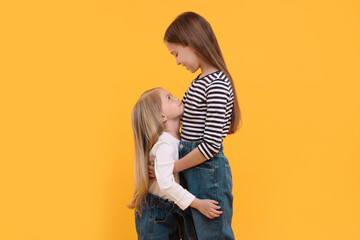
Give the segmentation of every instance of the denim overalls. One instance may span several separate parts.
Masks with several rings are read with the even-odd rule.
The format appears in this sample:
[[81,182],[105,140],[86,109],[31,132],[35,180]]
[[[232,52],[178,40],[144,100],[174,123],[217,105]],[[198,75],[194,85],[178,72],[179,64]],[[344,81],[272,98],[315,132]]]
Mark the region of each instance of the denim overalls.
[[142,203],[141,210],[141,218],[137,211],[135,211],[135,221],[137,234],[139,240],[178,240],[182,237],[183,240],[197,240],[194,227],[191,217],[190,206],[184,211],[179,208],[174,202],[164,199],[149,193]]
[[[234,239],[234,236],[231,225],[232,216],[233,212],[232,177],[230,166],[228,161],[223,152],[223,145],[221,144],[220,151],[212,158],[196,166],[181,172],[180,173],[181,185],[198,198],[203,199],[210,199],[218,201],[223,212],[220,216],[213,219],[209,219],[199,212],[197,209],[191,208],[191,213],[195,226],[197,236],[199,240],[223,240]],[[180,141],[179,150],[179,159],[185,156],[200,144],[202,142],[190,142]]]

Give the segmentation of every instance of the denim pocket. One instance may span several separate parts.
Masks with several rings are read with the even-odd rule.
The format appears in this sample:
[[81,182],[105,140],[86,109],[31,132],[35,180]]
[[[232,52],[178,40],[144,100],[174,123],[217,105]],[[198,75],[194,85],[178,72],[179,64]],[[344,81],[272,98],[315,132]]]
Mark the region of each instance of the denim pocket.
[[211,168],[210,169],[210,165],[205,165],[201,164],[201,165],[188,169],[183,172],[186,179],[189,184],[188,183],[188,188],[189,192],[193,193],[195,196],[201,199],[210,199],[217,200],[216,188],[215,169]]
[[213,165],[213,160],[208,160],[194,167],[197,168],[195,169],[206,171],[214,172],[215,170],[214,163]]
[[155,212],[154,222],[157,223],[165,222],[167,219],[167,211],[163,209],[159,208],[157,208]]

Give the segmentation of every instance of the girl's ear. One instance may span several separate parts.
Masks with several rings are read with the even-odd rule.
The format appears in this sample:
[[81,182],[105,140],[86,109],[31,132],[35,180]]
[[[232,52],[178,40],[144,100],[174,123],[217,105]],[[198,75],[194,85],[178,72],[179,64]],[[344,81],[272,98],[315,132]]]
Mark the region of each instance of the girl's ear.
[[162,120],[164,124],[167,120],[167,117],[166,116],[162,114]]

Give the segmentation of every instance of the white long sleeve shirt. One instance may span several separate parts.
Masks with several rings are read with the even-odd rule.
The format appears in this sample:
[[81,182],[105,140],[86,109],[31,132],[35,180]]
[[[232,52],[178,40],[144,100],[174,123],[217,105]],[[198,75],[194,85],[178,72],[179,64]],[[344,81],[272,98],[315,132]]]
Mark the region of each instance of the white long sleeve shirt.
[[150,152],[150,158],[155,158],[154,167],[157,181],[149,183],[149,192],[165,199],[168,199],[174,202],[183,210],[187,208],[195,198],[195,196],[182,187],[179,183],[179,178],[178,174],[173,175],[174,162],[178,160],[179,156],[178,152],[179,140],[174,137],[167,132],[163,132],[156,143],[153,147]]

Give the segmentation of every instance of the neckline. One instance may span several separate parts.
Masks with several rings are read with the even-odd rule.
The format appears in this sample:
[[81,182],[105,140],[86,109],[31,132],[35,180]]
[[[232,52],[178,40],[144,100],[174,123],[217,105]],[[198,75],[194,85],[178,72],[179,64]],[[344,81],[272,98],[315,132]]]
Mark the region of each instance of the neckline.
[[206,77],[210,75],[212,75],[216,73],[221,72],[221,70],[217,70],[217,71],[210,73],[206,75],[201,78],[198,77],[202,74],[200,73],[196,78],[196,80],[200,79],[204,79]]
[[169,133],[165,131],[163,131],[163,135],[165,133],[166,134],[172,138],[173,140],[180,141],[180,139],[178,139]]

